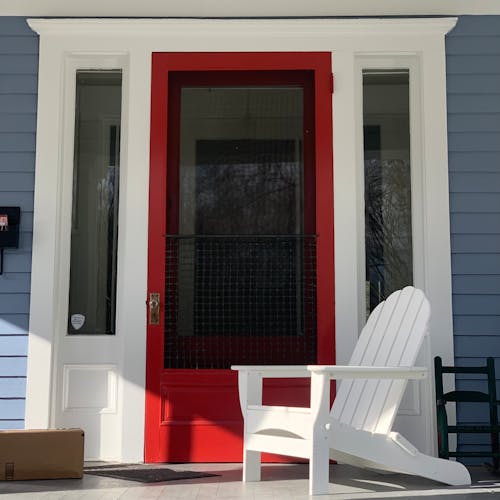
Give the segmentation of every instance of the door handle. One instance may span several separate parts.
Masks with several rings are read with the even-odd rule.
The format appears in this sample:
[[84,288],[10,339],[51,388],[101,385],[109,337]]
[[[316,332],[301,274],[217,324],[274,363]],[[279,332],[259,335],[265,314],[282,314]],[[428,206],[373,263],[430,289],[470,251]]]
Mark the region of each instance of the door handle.
[[150,293],[149,300],[149,325],[160,325],[160,293]]

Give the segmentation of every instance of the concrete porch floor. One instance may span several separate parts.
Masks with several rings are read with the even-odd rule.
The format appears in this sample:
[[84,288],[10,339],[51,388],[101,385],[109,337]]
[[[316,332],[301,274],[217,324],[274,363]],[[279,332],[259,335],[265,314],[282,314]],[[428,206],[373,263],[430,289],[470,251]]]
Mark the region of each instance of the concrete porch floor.
[[[0,494],[2,500],[15,499],[97,499],[101,500],[154,499],[197,499],[219,499],[232,500],[241,499],[270,500],[307,499],[308,477],[307,465],[264,465],[262,469],[262,481],[254,483],[241,483],[242,464],[172,464],[167,467],[177,470],[203,471],[219,475],[214,477],[146,484],[85,474],[83,480],[57,480],[0,482]],[[383,475],[345,465],[332,465],[330,471],[330,494],[319,498],[340,500],[347,499],[431,498],[448,499],[473,499],[482,494],[494,498],[500,498],[500,475],[493,474],[483,467],[470,467],[473,483],[470,487],[450,487],[425,479],[399,474]]]

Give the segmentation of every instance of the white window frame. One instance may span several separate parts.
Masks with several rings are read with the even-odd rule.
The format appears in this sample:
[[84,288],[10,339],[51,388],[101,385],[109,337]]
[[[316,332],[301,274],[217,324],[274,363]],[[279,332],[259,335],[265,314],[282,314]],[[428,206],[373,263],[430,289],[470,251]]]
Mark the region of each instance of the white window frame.
[[121,416],[123,441],[119,456],[124,461],[143,460],[146,349],[147,233],[148,214],[151,62],[151,52],[193,52],[320,51],[331,52],[335,85],[333,97],[334,153],[335,274],[336,354],[338,363],[347,361],[362,325],[359,312],[363,309],[364,291],[360,295],[360,284],[365,281],[359,265],[361,259],[359,212],[359,175],[362,116],[359,106],[360,81],[359,62],[366,57],[408,57],[417,62],[420,96],[415,102],[420,119],[421,143],[420,161],[423,198],[421,251],[423,255],[422,285],[432,304],[432,351],[448,362],[453,360],[446,114],[445,57],[444,36],[456,24],[456,18],[409,19],[225,19],[30,19],[29,26],[40,35],[40,53],[33,254],[26,412],[26,427],[49,427],[52,421],[52,370],[57,358],[57,336],[65,334],[66,324],[62,304],[68,297],[67,278],[60,272],[69,261],[66,229],[60,203],[68,198],[68,183],[62,180],[69,161],[65,144],[74,137],[64,129],[65,69],[68,61],[83,58],[124,58],[127,62],[123,90],[118,273],[120,284],[117,300],[117,337],[121,339],[120,349],[119,386],[123,392],[117,410]]
[[[128,65],[128,58],[122,54],[111,54],[101,57],[74,54],[65,58],[65,67],[63,91],[65,95],[62,112],[63,116],[62,145],[61,149],[62,161],[59,174],[60,196],[60,211],[58,215],[60,220],[59,246],[60,258],[56,273],[58,281],[57,288],[60,292],[57,297],[56,314],[57,321],[63,321],[61,325],[56,325],[56,330],[60,332],[65,331],[65,336],[69,335],[67,327],[69,300],[71,253],[71,236],[73,209],[73,179],[75,172],[74,158],[75,144],[76,96],[76,75],[79,70],[121,70],[122,74],[121,130],[120,143],[124,143],[123,136],[127,137],[127,110],[125,105],[127,93]],[[121,280],[125,271],[119,266],[119,260],[124,243],[120,238],[120,232],[118,232],[117,251],[118,256],[116,295],[121,294]],[[118,210],[118,229],[124,222],[119,205]],[[120,147],[120,171],[122,166],[121,161],[125,161],[124,171],[127,169],[126,158],[122,158]],[[119,181],[119,193],[125,188],[120,174]],[[111,326],[116,336],[118,330],[116,324]],[[82,338],[87,335],[73,334]],[[122,203],[118,197],[118,204]]]

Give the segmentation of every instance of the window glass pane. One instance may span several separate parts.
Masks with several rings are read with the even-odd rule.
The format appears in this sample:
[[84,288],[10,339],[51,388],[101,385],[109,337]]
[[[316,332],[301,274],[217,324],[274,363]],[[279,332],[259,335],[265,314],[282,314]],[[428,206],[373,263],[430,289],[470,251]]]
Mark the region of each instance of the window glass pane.
[[180,163],[181,200],[180,213],[180,232],[186,234],[302,234],[303,177],[302,138],[303,128],[302,87],[187,87],[182,89],[181,104]]
[[[186,335],[218,335],[230,331],[232,335],[264,335],[265,330],[260,323],[273,321],[269,315],[280,319],[279,326],[274,328],[274,334],[295,334],[302,327],[298,325],[297,272],[296,265],[299,240],[295,238],[275,240],[266,238],[278,235],[289,236],[302,234],[303,211],[303,88],[289,86],[187,87],[181,88],[180,143],[179,173],[180,179],[179,234],[196,236],[179,240],[179,256],[183,263],[179,275],[179,333]],[[267,269],[265,285],[256,282],[256,268]],[[289,289],[267,296],[261,288],[275,290],[284,283],[290,283]],[[286,258],[290,258],[290,267],[283,266]],[[279,267],[282,272],[274,274],[271,270]],[[265,234],[265,239],[254,238]]]
[[76,76],[75,151],[74,157],[70,284],[68,330],[69,334],[115,334],[116,276],[118,221],[118,203],[120,144],[121,92],[121,71],[78,71]]
[[404,70],[371,70],[363,72],[364,168],[365,202],[366,296],[367,314],[393,291],[413,283],[412,233],[411,216],[411,176],[410,153],[409,92],[409,71]]

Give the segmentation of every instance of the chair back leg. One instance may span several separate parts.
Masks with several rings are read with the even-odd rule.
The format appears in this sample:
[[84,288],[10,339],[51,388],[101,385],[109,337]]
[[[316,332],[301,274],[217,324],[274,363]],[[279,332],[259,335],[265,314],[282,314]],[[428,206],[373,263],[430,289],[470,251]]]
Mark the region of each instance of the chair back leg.
[[493,455],[493,467],[497,472],[499,469],[500,456],[499,435],[499,426],[496,387],[496,379],[494,361],[492,357],[487,358],[488,380],[488,385],[490,417],[490,424],[494,430],[490,435],[492,453]]
[[441,357],[437,356],[434,360],[435,374],[436,407],[438,440],[438,457],[445,459],[449,459],[449,451],[448,428],[447,414],[445,406],[446,403],[443,397],[444,393],[443,386],[443,370]]

